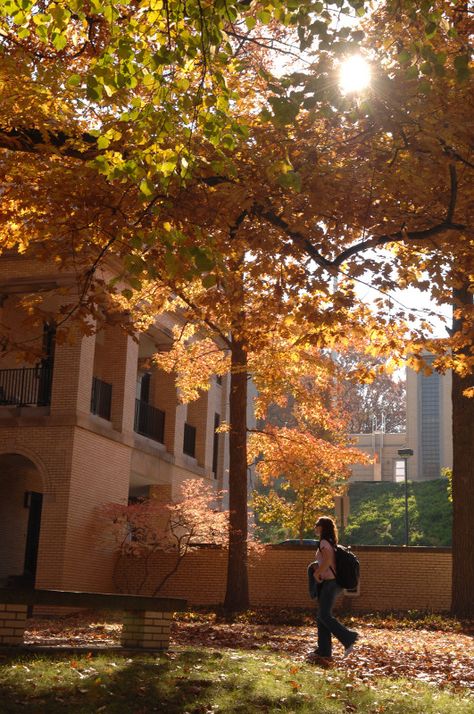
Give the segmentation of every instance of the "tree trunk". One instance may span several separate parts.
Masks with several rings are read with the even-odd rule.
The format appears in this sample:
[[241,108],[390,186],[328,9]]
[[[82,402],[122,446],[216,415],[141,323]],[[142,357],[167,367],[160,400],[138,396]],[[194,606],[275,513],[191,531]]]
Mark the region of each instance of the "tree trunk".
[[228,567],[226,593],[224,607],[227,612],[235,612],[247,609],[249,605],[247,537],[248,533],[247,461],[247,354],[241,342],[233,339],[231,353],[231,384],[229,402],[230,409],[229,460],[229,507],[230,513]]
[[[474,617],[474,559],[472,526],[474,510],[474,398],[463,397],[463,391],[470,387],[474,387],[474,374],[463,377],[453,373],[452,392],[453,420],[453,468],[452,485],[453,507],[453,528],[452,551],[453,565],[452,588],[452,613],[459,617]],[[472,309],[473,297],[466,284],[463,288],[454,290],[454,307],[465,307]],[[453,319],[453,330],[458,333],[462,328],[462,319]],[[469,348],[465,347],[461,352],[467,353]]]

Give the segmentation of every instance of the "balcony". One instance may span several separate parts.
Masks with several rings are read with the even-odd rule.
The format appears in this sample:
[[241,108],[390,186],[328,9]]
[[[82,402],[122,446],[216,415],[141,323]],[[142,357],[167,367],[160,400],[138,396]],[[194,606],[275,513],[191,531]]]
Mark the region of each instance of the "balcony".
[[165,413],[159,409],[150,405],[145,401],[136,399],[135,406],[135,419],[134,428],[135,432],[161,443],[164,443],[164,435]]
[[105,382],[94,376],[92,381],[91,404],[90,409],[91,413],[110,421],[111,415],[112,385]]
[[36,367],[30,368],[4,369],[0,371],[0,406],[33,407],[40,407],[49,406],[51,401],[51,393],[53,370],[52,365],[37,365]]

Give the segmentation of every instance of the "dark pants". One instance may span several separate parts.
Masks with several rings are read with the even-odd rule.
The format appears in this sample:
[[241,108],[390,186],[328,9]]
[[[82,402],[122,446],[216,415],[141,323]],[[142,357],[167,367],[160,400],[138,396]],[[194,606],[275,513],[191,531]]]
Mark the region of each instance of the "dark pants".
[[337,584],[335,580],[326,580],[318,585],[318,610],[317,617],[318,639],[318,655],[325,657],[332,657],[332,634],[336,637],[345,648],[352,644],[356,638],[356,633],[350,630],[340,623],[332,614],[332,609],[336,599],[342,592],[342,588]]

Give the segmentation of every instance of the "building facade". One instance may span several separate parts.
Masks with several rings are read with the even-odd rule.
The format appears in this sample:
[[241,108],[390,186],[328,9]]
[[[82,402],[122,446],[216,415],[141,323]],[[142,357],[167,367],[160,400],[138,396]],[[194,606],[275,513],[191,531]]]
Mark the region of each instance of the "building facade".
[[434,372],[428,375],[407,368],[406,373],[406,431],[398,433],[386,433],[381,419],[380,425],[375,422],[372,433],[353,435],[356,441],[356,446],[373,459],[373,463],[366,465],[354,465],[352,472],[351,481],[403,481],[405,465],[398,455],[398,450],[405,448],[411,449],[414,454],[407,459],[407,476],[409,480],[424,481],[439,478],[444,468],[452,468],[452,430],[451,373],[441,374]]
[[[181,482],[198,477],[220,489],[224,487],[227,469],[227,434],[215,434],[215,427],[227,418],[227,379],[213,379],[209,391],[190,404],[179,403],[174,376],[154,367],[149,357],[170,345],[173,322],[169,315],[160,315],[146,334],[132,335],[113,323],[96,332],[93,325],[88,334],[78,330],[68,340],[58,340],[52,322],[30,322],[28,313],[18,302],[26,295],[43,296],[44,305],[54,311],[61,299],[62,287],[73,281],[75,276],[59,275],[49,266],[16,256],[4,256],[0,261],[1,325],[5,340],[17,345],[16,351],[5,350],[0,361],[0,583],[18,575],[42,588],[100,591],[112,590],[113,554],[98,536],[97,507],[109,502],[126,503],[130,497],[152,494],[164,500],[178,499]],[[39,358],[31,359],[35,348]],[[18,347],[25,344],[23,356]]]

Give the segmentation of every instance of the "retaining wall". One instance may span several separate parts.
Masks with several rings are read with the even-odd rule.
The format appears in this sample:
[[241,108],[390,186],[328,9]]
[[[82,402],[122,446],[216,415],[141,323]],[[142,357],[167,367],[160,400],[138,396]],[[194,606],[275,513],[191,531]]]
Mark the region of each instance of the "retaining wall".
[[[451,548],[358,546],[353,548],[361,563],[361,584],[359,597],[344,597],[343,606],[357,611],[428,610],[438,612],[449,611],[451,602]],[[251,606],[267,606],[309,608],[313,603],[308,594],[306,570],[308,563],[314,560],[314,549],[268,546],[262,554],[250,556],[249,581]],[[166,583],[160,592],[160,596],[184,597],[190,605],[217,605],[223,603],[226,587],[227,551],[217,548],[200,548],[186,555],[178,570]],[[123,559],[117,572],[117,587],[126,592],[134,592],[140,583],[145,580],[141,593],[151,594],[158,581],[172,569],[175,560],[172,554],[159,552],[147,563],[131,558]]]

